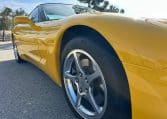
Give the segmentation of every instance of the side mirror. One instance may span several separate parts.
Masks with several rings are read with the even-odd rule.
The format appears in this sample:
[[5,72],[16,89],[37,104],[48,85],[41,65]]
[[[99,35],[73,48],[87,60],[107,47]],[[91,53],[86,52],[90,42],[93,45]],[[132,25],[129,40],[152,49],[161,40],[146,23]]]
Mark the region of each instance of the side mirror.
[[20,24],[28,24],[33,26],[35,24],[26,16],[16,16],[14,20],[14,23],[15,25]]
[[26,16],[16,16],[14,20],[14,25],[23,24],[28,24],[33,28],[37,30],[41,30],[41,27],[34,24],[33,21]]

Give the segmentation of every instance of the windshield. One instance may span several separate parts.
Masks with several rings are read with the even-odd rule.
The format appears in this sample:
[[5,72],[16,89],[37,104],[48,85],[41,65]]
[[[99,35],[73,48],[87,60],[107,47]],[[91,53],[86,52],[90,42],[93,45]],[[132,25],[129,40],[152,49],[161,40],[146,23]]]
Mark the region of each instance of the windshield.
[[60,4],[59,4],[46,4],[48,5],[44,5],[43,8],[46,16],[49,20],[62,19],[67,17],[68,16],[74,15],[75,14],[79,14],[92,11],[95,11],[91,9],[90,8],[77,5]]

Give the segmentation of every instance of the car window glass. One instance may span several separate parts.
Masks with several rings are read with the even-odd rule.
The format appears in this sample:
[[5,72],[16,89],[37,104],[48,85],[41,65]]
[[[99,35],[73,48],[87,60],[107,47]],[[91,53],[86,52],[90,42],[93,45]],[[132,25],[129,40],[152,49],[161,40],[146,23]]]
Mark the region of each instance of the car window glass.
[[38,8],[37,8],[33,11],[32,12],[29,17],[29,19],[30,19],[35,23],[39,21],[38,16]]
[[43,10],[47,21],[48,20],[57,20],[62,19],[75,14],[79,14],[91,11],[94,11],[90,9],[89,8],[80,6],[79,5],[75,5],[59,4],[45,4],[47,5],[43,5]]
[[75,14],[73,9],[69,8],[72,6],[64,5],[59,5],[53,4],[55,5],[46,5],[43,7],[44,9],[45,14],[49,21],[50,20],[55,20],[62,19],[68,16]]

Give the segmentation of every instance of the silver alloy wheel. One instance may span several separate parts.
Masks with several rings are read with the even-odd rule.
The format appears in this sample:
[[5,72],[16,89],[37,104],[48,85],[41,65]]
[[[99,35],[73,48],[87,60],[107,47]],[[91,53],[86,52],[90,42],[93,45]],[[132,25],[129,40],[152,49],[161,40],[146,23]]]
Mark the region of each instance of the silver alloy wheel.
[[63,76],[65,89],[68,97],[73,107],[83,119],[100,119],[103,115],[106,109],[107,105],[107,90],[106,85],[103,74],[98,64],[97,63],[90,54],[85,51],[79,49],[75,49],[69,53],[65,59],[63,69]]

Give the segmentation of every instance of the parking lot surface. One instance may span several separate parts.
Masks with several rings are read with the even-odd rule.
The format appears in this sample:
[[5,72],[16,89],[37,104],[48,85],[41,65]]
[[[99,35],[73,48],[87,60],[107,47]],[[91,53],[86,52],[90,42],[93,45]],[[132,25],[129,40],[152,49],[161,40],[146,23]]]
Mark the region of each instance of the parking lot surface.
[[18,64],[14,59],[11,42],[6,42],[4,43],[0,42],[0,119],[76,119],[71,111],[68,106],[64,97],[64,95],[63,90],[56,85],[46,74],[33,65],[29,63]]

